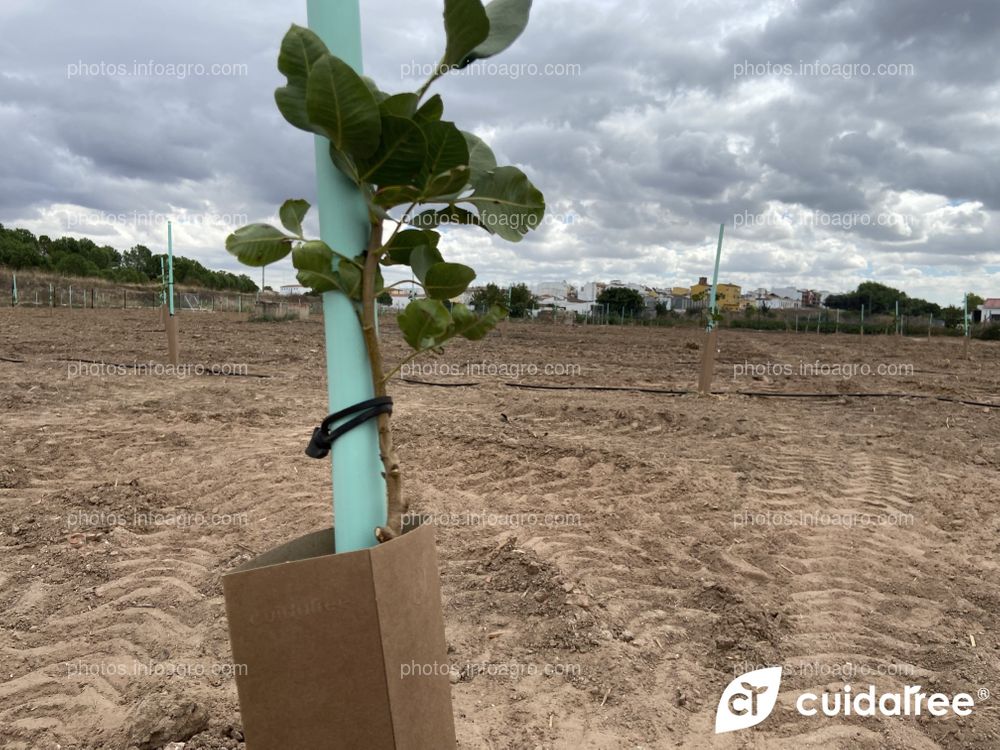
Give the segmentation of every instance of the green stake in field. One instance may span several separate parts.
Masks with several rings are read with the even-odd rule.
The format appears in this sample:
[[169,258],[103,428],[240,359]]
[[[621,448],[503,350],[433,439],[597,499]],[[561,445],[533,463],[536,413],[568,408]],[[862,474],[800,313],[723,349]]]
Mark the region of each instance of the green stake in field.
[[718,334],[716,323],[718,318],[717,305],[717,292],[718,278],[724,231],[724,223],[720,225],[710,296],[707,325],[704,340],[701,369],[699,381],[699,392],[704,395],[710,395],[717,348],[717,340]]
[[12,306],[16,306],[18,303],[18,294],[16,278],[16,272],[12,276]]
[[165,258],[162,256],[160,257],[161,273],[160,279],[161,281],[160,300],[162,305],[166,305],[167,301],[167,280],[166,273]]
[[969,293],[967,292],[964,296],[963,333],[963,356],[968,358],[969,354],[969,342],[971,333],[970,326],[968,301]]
[[861,309],[860,334],[863,338],[864,332],[864,324],[865,310],[865,306],[862,302]]
[[173,262],[172,239],[172,223],[168,221],[168,309],[170,317],[174,315],[174,281]]
[[[376,421],[370,420],[340,437],[332,446],[333,499],[335,523],[335,544],[337,552],[348,552],[373,546],[376,542],[373,530],[387,523],[386,488],[379,453]],[[323,293],[329,409],[332,413],[373,398],[373,385],[365,341],[351,300],[338,290]],[[357,187],[332,164],[328,138],[317,135],[314,140],[321,239],[330,247],[355,255],[363,251],[367,243],[369,227],[365,203]],[[329,50],[360,74],[362,70],[359,1],[355,0],[307,0],[308,25],[326,44]]]
[[179,365],[179,353],[177,323],[174,306],[174,282],[172,236],[172,223],[168,221],[167,291],[167,315],[165,319],[165,325],[168,343],[168,358],[171,365]]

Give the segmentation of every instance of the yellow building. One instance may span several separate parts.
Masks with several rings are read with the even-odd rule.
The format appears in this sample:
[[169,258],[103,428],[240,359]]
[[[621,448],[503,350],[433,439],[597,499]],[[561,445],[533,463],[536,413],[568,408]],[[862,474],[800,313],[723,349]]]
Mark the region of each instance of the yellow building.
[[[722,310],[737,311],[741,309],[741,287],[738,285],[719,283],[717,287],[716,296],[717,306]],[[707,302],[710,298],[711,286],[708,282],[706,277],[701,277],[698,283],[692,286],[690,291],[692,299],[703,299]]]

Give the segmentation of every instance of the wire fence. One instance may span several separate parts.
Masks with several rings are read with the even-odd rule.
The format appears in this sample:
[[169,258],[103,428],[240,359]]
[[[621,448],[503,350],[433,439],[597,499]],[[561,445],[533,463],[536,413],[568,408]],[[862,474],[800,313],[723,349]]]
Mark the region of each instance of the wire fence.
[[[165,294],[156,287],[120,286],[104,284],[89,284],[84,280],[53,282],[19,275],[15,276],[8,271],[0,270],[0,306],[14,306],[35,308],[92,309],[143,309],[156,308],[164,304]],[[270,300],[279,299],[278,295],[205,290],[201,289],[179,289],[175,287],[174,300],[175,312],[220,312],[253,313],[261,297]],[[320,313],[321,300],[297,295],[296,297],[279,297],[282,301],[308,305],[311,313]]]

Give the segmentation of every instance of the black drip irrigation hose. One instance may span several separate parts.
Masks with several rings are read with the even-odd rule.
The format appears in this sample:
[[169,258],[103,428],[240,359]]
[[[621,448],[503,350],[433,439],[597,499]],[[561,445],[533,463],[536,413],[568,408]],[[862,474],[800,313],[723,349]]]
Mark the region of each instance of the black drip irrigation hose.
[[400,381],[405,383],[430,386],[443,387],[475,387],[481,384],[477,382],[465,382],[459,383],[437,382],[425,381],[407,378],[399,378]]

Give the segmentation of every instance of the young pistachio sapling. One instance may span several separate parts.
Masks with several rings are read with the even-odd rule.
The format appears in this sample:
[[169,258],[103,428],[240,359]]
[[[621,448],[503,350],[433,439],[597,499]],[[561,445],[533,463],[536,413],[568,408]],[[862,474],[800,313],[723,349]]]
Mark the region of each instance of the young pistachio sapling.
[[[246,225],[227,237],[226,249],[248,266],[264,266],[290,255],[300,283],[314,292],[341,292],[353,302],[363,332],[375,397],[385,396],[389,379],[408,361],[427,352],[439,353],[443,344],[454,336],[481,340],[508,312],[497,304],[480,314],[461,304],[444,304],[465,291],[476,276],[472,267],[445,261],[438,247],[442,225],[475,227],[510,241],[518,241],[544,217],[544,197],[519,168],[498,165],[492,150],[481,139],[444,119],[441,96],[424,97],[434,81],[448,72],[507,49],[526,27],[532,0],[495,0],[484,6],[480,0],[444,0],[445,52],[432,75],[416,92],[389,94],[333,54],[312,30],[293,25],[283,39],[277,65],[288,81],[275,92],[276,105],[287,121],[299,129],[328,138],[331,162],[355,185],[367,208],[368,240],[366,248],[332,248],[320,240],[305,238],[301,224],[310,206],[304,199],[287,200],[279,209],[283,230],[264,223]],[[375,301],[385,290],[381,266],[407,265],[425,297],[412,300],[398,316],[398,326],[412,353],[389,370],[384,363],[376,326]],[[374,530],[381,543],[399,535],[407,503],[402,492],[401,471],[393,443],[388,413],[377,416],[379,448],[386,482],[388,517],[386,526]],[[383,226],[395,225],[386,238]]]

